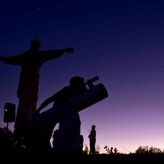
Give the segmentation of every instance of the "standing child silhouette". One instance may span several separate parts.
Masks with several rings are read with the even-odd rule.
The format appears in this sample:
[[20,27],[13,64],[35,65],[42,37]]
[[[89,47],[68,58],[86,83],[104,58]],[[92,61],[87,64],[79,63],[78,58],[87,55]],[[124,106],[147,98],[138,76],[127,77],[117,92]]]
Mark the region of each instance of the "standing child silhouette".
[[96,126],[94,125],[92,125],[92,128],[90,134],[88,135],[90,147],[90,154],[94,155],[95,154],[95,150],[96,138]]

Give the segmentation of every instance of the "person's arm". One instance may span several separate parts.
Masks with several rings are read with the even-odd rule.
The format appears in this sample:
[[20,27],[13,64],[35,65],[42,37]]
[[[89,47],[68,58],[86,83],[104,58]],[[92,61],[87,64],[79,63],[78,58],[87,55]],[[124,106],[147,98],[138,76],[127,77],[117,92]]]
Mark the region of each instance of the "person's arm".
[[63,49],[55,50],[43,51],[39,51],[39,53],[41,60],[45,62],[46,61],[57,58],[63,55],[63,53],[73,53],[74,51],[74,49],[72,48],[65,48]]
[[88,136],[89,139],[91,136],[91,131]]
[[49,104],[54,101],[55,95],[54,95],[50,97],[43,102],[36,111],[38,113]]

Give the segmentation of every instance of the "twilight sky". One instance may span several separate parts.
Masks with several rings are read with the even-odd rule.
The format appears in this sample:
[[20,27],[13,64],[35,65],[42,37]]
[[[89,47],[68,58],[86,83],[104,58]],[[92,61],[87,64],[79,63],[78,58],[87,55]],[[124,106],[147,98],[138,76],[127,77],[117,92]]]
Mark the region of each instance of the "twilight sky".
[[[26,1],[16,0],[14,1],[6,0],[0,3],[0,55],[9,56],[20,54],[30,47],[30,41],[35,38],[41,40],[41,50],[47,50],[71,47],[75,49],[75,54],[65,54],[61,57],[43,64],[40,71],[40,80],[38,105],[54,93],[69,83],[70,76],[79,75],[88,79],[98,75],[100,79],[95,83],[103,83],[106,87],[109,93],[109,97],[94,105],[80,112],[81,120],[81,131],[84,136],[84,144],[88,144],[88,135],[92,124],[96,124],[97,136],[97,144],[100,148],[101,152],[104,152],[103,146],[117,147],[118,151],[124,153],[133,152],[141,145],[155,146],[164,149],[164,2],[161,0],[113,0],[51,0],[30,0]],[[8,65],[1,62],[0,67],[1,78],[0,83],[0,127],[6,126],[3,121],[3,110],[5,102],[11,102],[17,104],[18,100],[16,96],[20,69],[18,66]],[[12,129],[12,122],[8,127]]]

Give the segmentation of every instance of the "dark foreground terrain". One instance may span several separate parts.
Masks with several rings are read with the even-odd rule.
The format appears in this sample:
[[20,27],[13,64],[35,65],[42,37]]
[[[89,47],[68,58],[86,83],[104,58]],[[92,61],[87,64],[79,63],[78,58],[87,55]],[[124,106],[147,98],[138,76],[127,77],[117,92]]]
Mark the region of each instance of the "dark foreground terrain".
[[15,155],[15,153],[9,154],[11,153],[4,153],[6,154],[1,153],[1,158],[3,162],[8,163],[6,162],[23,163],[28,163],[39,162],[48,164],[51,163],[61,163],[65,162],[70,163],[68,162],[85,163],[100,163],[119,164],[135,164],[135,163],[139,164],[143,163],[147,164],[151,163],[158,164],[160,161],[160,163],[164,163],[164,155],[163,153],[159,154],[112,154],[114,155],[108,154],[98,154],[93,156],[91,155],[74,156],[66,155],[56,155],[52,153],[47,154],[45,153],[31,153],[33,154],[17,152]]

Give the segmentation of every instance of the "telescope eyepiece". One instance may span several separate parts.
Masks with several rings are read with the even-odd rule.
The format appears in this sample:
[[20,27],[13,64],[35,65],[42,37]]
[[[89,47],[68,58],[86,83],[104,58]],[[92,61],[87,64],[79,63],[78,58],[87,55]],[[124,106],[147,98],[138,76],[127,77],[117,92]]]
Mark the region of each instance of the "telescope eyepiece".
[[95,85],[93,83],[98,80],[100,79],[98,78],[100,77],[96,76],[92,78],[88,80],[87,80],[86,84],[90,87],[89,88],[93,87]]

